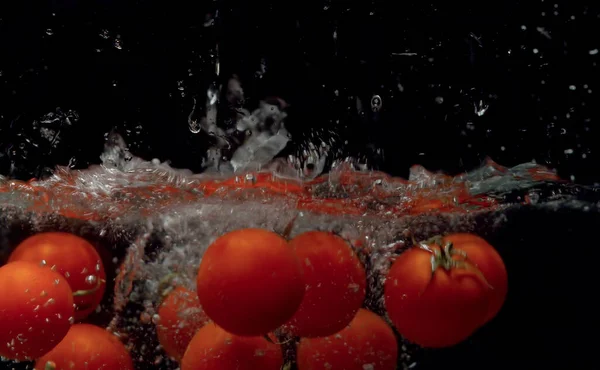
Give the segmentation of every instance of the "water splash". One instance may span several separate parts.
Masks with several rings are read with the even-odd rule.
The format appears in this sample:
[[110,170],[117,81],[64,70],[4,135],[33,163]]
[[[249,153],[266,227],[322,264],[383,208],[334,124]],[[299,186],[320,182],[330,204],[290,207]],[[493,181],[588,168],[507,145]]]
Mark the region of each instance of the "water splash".
[[[63,223],[89,225],[97,235],[113,234],[114,240],[125,239],[131,243],[119,253],[124,253],[115,280],[112,318],[107,327],[130,341],[142,367],[148,367],[147,358],[162,359],[160,350],[146,344],[152,337],[152,325],[129,316],[155,317],[164,284],[178,284],[194,290],[196,272],[204,251],[220,234],[240,228],[259,227],[282,233],[286,230],[291,238],[307,230],[332,230],[351,244],[367,268],[369,291],[366,303],[374,312],[383,313],[382,296],[383,279],[393,256],[411,244],[413,237],[420,239],[448,231],[474,231],[477,218],[488,217],[491,227],[502,223],[507,209],[513,207],[575,208],[599,211],[598,188],[578,186],[560,179],[554,171],[530,162],[508,169],[489,160],[476,170],[456,176],[433,173],[418,165],[412,166],[408,180],[361,168],[352,158],[336,161],[328,173],[313,177],[298,172],[293,159],[281,161],[269,155],[259,156],[260,150],[268,151],[267,141],[281,133],[285,116],[275,103],[264,102],[259,110],[238,121],[242,130],[256,130],[250,137],[269,133],[260,140],[242,141],[229,162],[231,172],[215,170],[198,174],[172,167],[158,160],[145,160],[132,154],[122,137],[115,132],[108,134],[101,164],[84,170],[74,170],[67,167],[58,168],[49,179],[23,182],[0,177],[0,210],[14,222],[20,219],[32,225],[32,232],[56,229],[56,218],[62,216]],[[411,349],[404,346],[402,361],[407,366],[412,362]],[[315,158],[322,158],[319,147],[314,144]],[[121,234],[123,229],[132,231],[133,235],[125,237]],[[275,117],[268,126],[265,117]]]

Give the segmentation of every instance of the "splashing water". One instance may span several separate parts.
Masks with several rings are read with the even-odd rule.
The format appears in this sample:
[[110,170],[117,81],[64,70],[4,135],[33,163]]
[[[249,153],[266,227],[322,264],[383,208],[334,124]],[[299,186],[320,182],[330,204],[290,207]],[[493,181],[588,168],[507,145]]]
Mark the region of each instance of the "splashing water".
[[[559,179],[553,171],[532,163],[506,168],[488,160],[480,169],[454,177],[431,173],[419,165],[412,168],[408,179],[395,178],[383,173],[358,169],[355,162],[349,159],[334,161],[328,174],[320,174],[324,166],[319,161],[325,152],[317,152],[317,164],[309,175],[298,169],[299,158],[274,159],[288,140],[280,105],[263,102],[255,112],[244,115],[237,123],[237,130],[253,132],[239,143],[228,161],[222,161],[203,174],[173,168],[157,160],[146,161],[130,153],[123,138],[114,132],[108,136],[101,164],[83,171],[59,167],[49,179],[24,182],[0,178],[0,207],[8,220],[26,220],[34,232],[55,228],[64,229],[70,224],[85,224],[101,237],[110,229],[114,239],[125,239],[128,244],[116,275],[112,312],[114,316],[108,325],[111,330],[148,343],[150,328],[142,317],[155,317],[163,283],[178,284],[193,289],[197,267],[204,251],[215,238],[228,231],[248,227],[261,227],[281,233],[291,224],[290,238],[304,231],[317,229],[334,231],[350,242],[367,265],[369,283],[368,308],[382,313],[382,281],[392,255],[410,243],[409,235],[421,238],[448,231],[473,231],[476,218],[486,217],[491,225],[501,223],[506,209],[513,207],[571,207],[597,209],[597,189],[573,185]],[[135,346],[144,367],[148,358],[156,358],[155,365],[162,362],[160,349],[146,344]],[[412,365],[410,352],[406,347],[401,359],[405,368]],[[212,127],[216,136],[223,138],[220,149],[225,147],[227,132]],[[205,121],[202,129],[212,129]]]

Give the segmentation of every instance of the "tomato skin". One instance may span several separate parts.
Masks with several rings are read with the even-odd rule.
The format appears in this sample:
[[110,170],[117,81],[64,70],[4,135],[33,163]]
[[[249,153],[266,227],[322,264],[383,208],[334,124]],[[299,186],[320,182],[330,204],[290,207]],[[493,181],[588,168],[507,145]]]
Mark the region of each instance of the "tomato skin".
[[453,346],[466,339],[484,323],[488,310],[489,301],[487,285],[474,273],[466,270],[453,268],[448,271],[438,267],[432,276],[431,269],[431,253],[418,247],[414,247],[400,254],[391,266],[384,285],[384,302],[389,318],[403,337],[423,347],[437,348]]
[[63,276],[52,270],[27,261],[19,261],[7,264],[0,268],[0,344],[0,356],[15,360],[23,360],[36,358],[48,352],[65,337],[71,326],[72,317],[74,313],[72,292],[67,282]]
[[85,369],[100,369],[133,370],[133,363],[128,351],[118,338],[110,332],[97,326],[88,324],[74,324],[69,331],[65,338],[53,349],[48,353],[36,361],[34,370],[44,370],[47,362],[54,362],[56,370]]
[[476,235],[467,233],[457,233],[448,235],[443,238],[444,243],[448,241],[453,242],[454,248],[466,252],[470,261],[479,269],[491,287],[488,291],[491,297],[485,321],[487,322],[494,318],[500,311],[506,299],[508,291],[508,279],[506,267],[499,253],[486,241],[482,238]]
[[283,354],[279,345],[272,343],[261,337],[236,336],[227,332],[213,323],[209,323],[198,331],[191,341],[183,357],[181,364],[181,370],[253,370],[257,369],[266,370],[280,370],[283,364]]
[[47,232],[34,235],[22,241],[11,254],[8,263],[19,260],[40,263],[43,259],[48,267],[55,266],[56,270],[66,278],[73,292],[94,290],[90,294],[74,297],[75,306],[75,320],[82,320],[97,308],[104,295],[106,274],[100,256],[94,247],[86,240],[76,235],[60,232]]
[[191,291],[184,287],[179,286],[169,293],[159,306],[158,313],[160,320],[156,326],[158,341],[168,355],[178,361],[181,361],[186,349],[196,332],[208,322],[208,318],[203,311],[197,296],[196,292]]
[[392,330],[384,320],[373,312],[361,308],[349,325],[341,331],[331,336],[319,338],[301,338],[297,348],[297,364],[298,370],[336,369],[353,370],[364,370],[368,364],[374,369],[395,369],[397,365],[398,353],[397,340]]
[[302,265],[306,289],[301,306],[287,325],[294,335],[302,337],[322,337],[331,335],[345,328],[352,320],[362,305],[366,292],[366,274],[361,262],[347,243],[340,237],[328,232],[310,231],[299,235],[289,242],[290,247],[294,250]]
[[228,233],[216,239],[205,252],[200,265],[197,277],[197,292],[204,310],[209,318],[228,332],[244,336],[260,336],[272,331],[289,320],[301,304],[305,289],[301,266],[293,251],[282,237],[270,231],[259,229],[243,229]]

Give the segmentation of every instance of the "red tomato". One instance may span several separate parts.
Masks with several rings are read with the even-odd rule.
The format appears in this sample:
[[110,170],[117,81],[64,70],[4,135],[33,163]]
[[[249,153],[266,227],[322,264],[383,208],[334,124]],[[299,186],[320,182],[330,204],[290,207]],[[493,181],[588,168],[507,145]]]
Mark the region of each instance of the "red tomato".
[[43,261],[48,266],[62,274],[67,280],[75,295],[74,299],[75,305],[75,320],[82,320],[97,308],[104,295],[106,274],[101,259],[95,248],[86,240],[73,234],[58,232],[47,232],[34,235],[24,240],[11,254],[9,262],[21,260],[39,263]]
[[227,332],[213,323],[209,323],[199,330],[191,341],[181,363],[181,370],[280,370],[283,364],[283,355],[279,345],[272,343],[261,337],[243,337],[234,335]]
[[[386,279],[384,288],[385,306],[391,321],[405,338],[422,346],[435,348],[452,346],[466,339],[488,320],[490,314],[496,306],[495,299],[496,290],[490,283],[497,283],[495,269],[504,269],[504,265],[493,265],[499,262],[490,256],[497,252],[480,242],[468,241],[464,249],[457,236],[453,249],[442,248],[438,245],[432,244],[429,251],[416,246],[397,257],[390,270]],[[481,261],[485,270],[480,269],[477,264]],[[467,252],[467,259],[459,254]],[[498,292],[503,289],[499,285]],[[484,266],[483,262],[490,264]]]
[[486,322],[492,319],[498,314],[504,303],[508,292],[508,279],[505,265],[499,253],[486,241],[477,235],[465,233],[449,234],[443,238],[444,243],[449,242],[453,243],[454,248],[465,252],[469,260],[481,273],[485,278],[491,288],[487,291],[491,295]]
[[291,332],[297,336],[306,337],[320,337],[334,334],[346,327],[352,320],[364,301],[366,290],[366,274],[360,261],[348,244],[340,237],[328,232],[310,231],[302,234],[291,240],[289,244],[295,252],[302,264],[306,289],[302,303],[300,307],[288,324]]
[[34,369],[39,370],[54,369],[58,370],[81,369],[100,369],[133,370],[133,363],[128,351],[118,338],[110,332],[100,327],[88,324],[75,324],[71,328],[66,336],[54,349],[37,360]]
[[365,309],[360,309],[349,325],[341,331],[329,337],[317,338],[305,338],[301,339],[297,349],[297,364],[298,370],[337,369],[351,370],[378,369],[395,369],[397,365],[398,354],[397,341],[393,331],[383,319],[374,313]]
[[202,259],[197,276],[197,290],[200,301],[208,317],[228,332],[238,335],[253,336],[263,335],[282,325],[292,317],[300,305],[304,294],[304,283],[301,266],[293,251],[282,237],[270,231],[259,229],[243,229],[224,234],[208,247]]
[[197,331],[208,322],[208,318],[202,309],[196,293],[183,287],[177,287],[169,293],[159,306],[158,313],[160,320],[156,326],[158,340],[161,345],[167,354],[178,361],[180,361],[190,341]]
[[48,352],[64,338],[70,328],[74,313],[72,292],[64,277],[48,268],[27,261],[19,261],[0,267],[0,344],[0,356],[16,360],[34,359]]

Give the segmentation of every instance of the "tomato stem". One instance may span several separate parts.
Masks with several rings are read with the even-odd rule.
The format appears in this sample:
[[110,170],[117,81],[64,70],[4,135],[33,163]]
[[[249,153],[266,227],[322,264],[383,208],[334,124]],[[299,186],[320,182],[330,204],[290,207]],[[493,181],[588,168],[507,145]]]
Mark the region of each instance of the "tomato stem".
[[96,286],[91,289],[87,290],[80,290],[73,292],[73,297],[78,297],[90,295],[94,294],[100,287],[106,281],[103,279],[98,279]]
[[[442,268],[446,271],[449,271],[454,268],[459,268],[474,273],[482,282],[486,284],[489,289],[494,289],[492,285],[487,280],[484,275],[475,264],[470,261],[466,252],[462,250],[454,249],[454,244],[450,241],[443,242],[443,237],[438,235],[418,244],[419,248],[427,251],[432,254],[431,259],[431,276],[429,281],[421,294],[426,290],[434,276],[435,272],[438,268]],[[459,257],[458,259],[454,257]]]
[[174,279],[179,275],[175,272],[171,272],[163,277],[159,282],[158,286],[158,290],[160,297],[164,298],[165,297],[169,294],[174,287],[172,283]]
[[280,345],[286,344],[292,341],[294,339],[292,338],[286,339],[285,341],[281,342],[275,341],[267,334],[262,337],[267,340],[269,342],[273,344]]
[[286,226],[283,231],[282,233],[282,237],[285,239],[289,239],[290,235],[296,220],[298,216],[298,214],[295,214],[294,216]]

